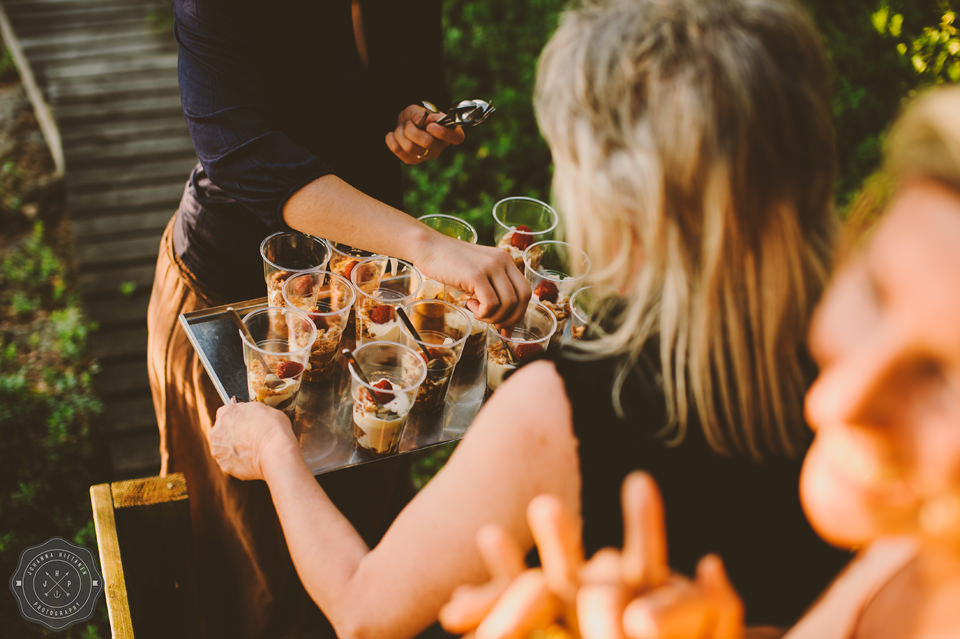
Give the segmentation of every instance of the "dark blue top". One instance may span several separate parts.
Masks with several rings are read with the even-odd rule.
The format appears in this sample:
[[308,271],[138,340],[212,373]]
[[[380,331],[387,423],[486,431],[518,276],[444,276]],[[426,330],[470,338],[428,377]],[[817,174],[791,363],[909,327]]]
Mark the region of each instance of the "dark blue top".
[[405,106],[427,99],[446,106],[442,78],[440,1],[361,1],[369,62],[366,68],[356,50],[350,0],[276,0],[270,3],[248,0],[174,0],[176,37],[179,47],[179,79],[182,105],[199,162],[187,183],[174,235],[174,248],[208,296],[217,302],[237,301],[265,294],[258,245],[265,235],[284,228],[282,206],[296,190],[322,175],[334,174],[371,196],[396,206],[400,204],[400,162],[386,147],[383,136],[396,126],[396,117]]
[[626,415],[620,418],[614,408],[612,394],[620,357],[584,360],[574,349],[564,349],[552,355],[571,404],[580,464],[584,546],[589,556],[604,546],[622,547],[620,490],[623,479],[634,469],[643,469],[656,479],[664,501],[670,567],[691,576],[699,559],[710,552],[720,554],[730,579],[745,603],[748,622],[790,627],[849,560],[849,554],[830,547],[817,536],[804,516],[799,497],[799,477],[802,460],[771,456],[758,463],[740,455],[721,455],[710,449],[697,419],[692,419],[683,442],[669,446],[658,433],[666,421],[665,402],[658,380],[658,366],[649,358],[641,358],[625,381],[621,395]]

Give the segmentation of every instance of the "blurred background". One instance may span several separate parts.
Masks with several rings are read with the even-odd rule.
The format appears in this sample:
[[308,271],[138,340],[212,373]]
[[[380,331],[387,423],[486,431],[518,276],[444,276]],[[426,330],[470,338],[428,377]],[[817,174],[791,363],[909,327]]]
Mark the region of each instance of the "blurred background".
[[[192,155],[176,100],[175,46],[170,35],[170,9],[165,3],[103,0],[75,0],[70,20],[56,20],[48,1],[0,0],[21,43],[4,41],[0,59],[0,573],[12,574],[21,550],[57,534],[94,549],[88,486],[96,483],[157,473],[157,438],[145,382],[145,310],[160,231],[175,208]],[[406,167],[406,210],[412,214],[445,213],[462,217],[479,229],[481,243],[491,243],[491,207],[502,196],[523,195],[550,200],[551,164],[533,114],[531,96],[537,57],[566,3],[559,0],[445,0],[446,68],[451,97],[490,99],[499,110],[485,125],[471,131],[463,147],[417,167]],[[960,45],[955,0],[804,0],[825,39],[833,64],[833,108],[840,166],[835,195],[842,216],[883,188],[876,172],[886,131],[904,99],[929,84],[960,81]],[[63,133],[67,178],[60,176],[22,82],[13,48],[21,45]],[[46,636],[40,628],[21,621],[10,597],[0,596],[0,636]],[[97,170],[131,164],[126,191],[114,194],[97,181]],[[55,636],[106,637],[103,605],[98,618]],[[111,16],[109,29],[123,29],[101,50],[83,44],[83,29],[100,29],[99,41],[105,40],[104,16]],[[122,212],[137,212],[141,222],[107,236],[100,221],[119,222]],[[427,459],[415,469],[413,480],[420,486],[443,461]],[[138,119],[125,120],[107,109],[123,102]],[[125,127],[137,136],[139,147],[119,135]],[[131,159],[147,157],[153,164],[136,170]],[[79,54],[65,49],[80,42]]]

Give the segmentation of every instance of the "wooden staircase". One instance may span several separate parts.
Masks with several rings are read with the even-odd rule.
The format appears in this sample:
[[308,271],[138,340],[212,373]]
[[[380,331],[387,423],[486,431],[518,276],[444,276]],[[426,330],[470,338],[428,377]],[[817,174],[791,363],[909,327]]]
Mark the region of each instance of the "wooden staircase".
[[161,233],[177,206],[195,156],[180,107],[176,66],[176,46],[170,31],[171,4],[162,0],[0,0],[39,88],[51,110],[62,144],[68,204],[73,223],[80,290],[88,313],[100,326],[93,340],[93,352],[101,366],[96,388],[105,405],[102,430],[108,443],[114,479],[156,474],[159,466],[158,436],[146,373],[146,312]]

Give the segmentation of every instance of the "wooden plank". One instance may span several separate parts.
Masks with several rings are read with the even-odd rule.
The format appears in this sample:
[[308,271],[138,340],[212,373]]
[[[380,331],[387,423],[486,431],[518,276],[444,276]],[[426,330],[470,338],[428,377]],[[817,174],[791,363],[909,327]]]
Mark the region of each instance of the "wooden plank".
[[134,215],[122,214],[80,219],[73,222],[74,234],[77,239],[88,240],[109,235],[126,234],[133,232],[155,232],[159,236],[174,213],[173,209],[163,208],[158,210],[138,213]]
[[141,476],[146,473],[155,474],[159,472],[160,463],[159,444],[159,432],[149,433],[139,432],[134,434],[113,437],[108,440],[108,447],[112,466],[115,476],[126,477]]
[[100,265],[107,265],[137,260],[147,259],[155,261],[158,253],[160,237],[159,234],[147,237],[127,238],[116,240],[88,242],[76,248],[77,262],[83,270],[86,266]]
[[[164,158],[156,162],[132,162],[126,166],[79,169],[68,175],[67,188],[69,194],[79,194],[94,190],[120,186],[146,184],[165,184],[182,192],[188,177],[197,161],[195,156],[183,156],[185,157]],[[146,213],[138,212],[137,218]]]
[[63,20],[78,24],[100,23],[105,19],[121,17],[127,18],[144,16],[147,12],[143,7],[135,5],[126,5],[111,3],[102,3],[89,2],[66,6],[52,7],[35,4],[20,6],[15,13],[18,28],[38,26],[43,26],[55,20]]
[[145,287],[129,295],[119,294],[90,301],[85,304],[88,316],[99,324],[101,330],[107,330],[114,326],[145,322],[149,299],[150,289]]
[[[18,28],[18,32],[27,38],[44,34],[63,34],[80,33],[91,30],[91,24],[50,21],[46,24],[40,23],[33,25],[26,25]],[[148,26],[146,16],[130,18],[102,19],[95,27],[106,30],[123,30],[132,28]]]
[[146,363],[142,360],[132,360],[101,363],[101,371],[94,377],[94,383],[97,393],[104,401],[109,403],[119,397],[126,397],[132,394],[149,395],[150,391]]
[[112,76],[108,75],[96,77],[64,78],[52,82],[48,88],[48,94],[51,101],[60,105],[88,102],[97,103],[112,99],[151,95],[167,95],[179,92],[177,73],[164,69],[159,71],[141,73],[132,78],[127,76]]
[[101,46],[106,43],[118,43],[142,40],[157,37],[147,25],[139,24],[133,27],[125,29],[101,29],[70,34],[60,34],[54,35],[38,34],[32,37],[22,37],[21,41],[25,50],[31,53],[54,51],[63,47],[76,47],[80,48]]
[[137,56],[117,59],[90,61],[83,61],[75,63],[67,61],[47,66],[43,75],[51,82],[63,79],[73,79],[89,77],[100,77],[104,75],[138,74],[149,71],[167,71],[175,73],[177,68],[177,54],[174,52],[144,57]]
[[181,199],[183,186],[178,182],[173,182],[156,186],[152,184],[127,186],[113,190],[72,195],[69,199],[70,210],[79,218],[92,215],[101,215],[114,210],[155,210],[163,208],[175,209]]
[[[81,271],[78,278],[78,284],[85,297],[94,297],[106,294],[113,295],[124,282],[133,282],[138,288],[145,287],[151,287],[156,269],[156,251],[151,259],[144,259],[144,263],[133,266],[128,266],[122,269],[113,269],[102,271]],[[159,233],[158,235],[158,249],[159,247]]]
[[141,327],[123,328],[112,329],[95,333],[90,340],[90,351],[92,356],[100,360],[106,360],[112,358],[145,357],[147,341],[147,331],[145,325]]
[[[179,110],[175,113],[160,114],[154,117],[119,123],[103,123],[90,126],[72,128],[60,131],[66,147],[83,143],[100,142],[107,142],[139,135],[149,136],[187,134],[187,127],[183,114]],[[82,170],[81,166],[76,170]]]
[[114,482],[111,485],[114,507],[121,508],[136,506],[141,506],[185,500],[189,498],[185,476],[181,473],[173,473],[169,475],[150,477],[137,480]]
[[134,397],[116,398],[106,402],[103,418],[103,423],[107,425],[111,434],[146,432],[147,431],[153,432],[157,431],[157,423],[151,396],[142,394]]
[[159,114],[166,115],[181,111],[179,95],[156,98],[129,98],[106,104],[81,104],[57,106],[54,110],[54,115],[62,128],[66,129],[72,126],[87,126],[94,123],[98,123],[116,121],[120,122],[134,120],[149,115]]
[[[133,139],[121,140],[99,145],[91,144],[68,147],[67,155],[72,163],[78,163],[82,160],[86,168],[111,162],[134,160],[143,158],[174,157],[193,157],[195,152],[190,137],[181,132],[179,135],[154,139]],[[71,209],[78,210],[76,206],[81,203],[71,202]]]
[[103,573],[105,592],[112,635],[114,639],[134,639],[133,626],[127,597],[126,586],[114,514],[111,486],[107,484],[100,484],[89,487],[101,569]]

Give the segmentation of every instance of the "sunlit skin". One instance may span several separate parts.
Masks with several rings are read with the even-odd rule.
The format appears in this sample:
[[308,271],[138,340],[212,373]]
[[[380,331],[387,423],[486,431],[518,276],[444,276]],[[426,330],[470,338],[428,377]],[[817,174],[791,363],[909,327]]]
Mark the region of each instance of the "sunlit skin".
[[926,543],[946,542],[960,552],[960,512],[954,513],[960,503],[960,195],[932,181],[916,181],[903,186],[865,249],[842,269],[826,293],[811,325],[810,345],[821,372],[807,396],[806,412],[816,436],[805,461],[801,481],[801,494],[808,517],[821,535],[839,545],[856,546],[883,536],[911,534]]

